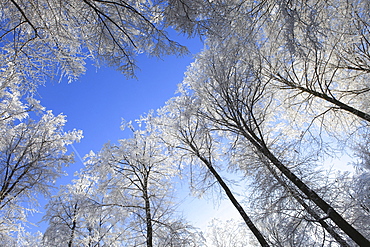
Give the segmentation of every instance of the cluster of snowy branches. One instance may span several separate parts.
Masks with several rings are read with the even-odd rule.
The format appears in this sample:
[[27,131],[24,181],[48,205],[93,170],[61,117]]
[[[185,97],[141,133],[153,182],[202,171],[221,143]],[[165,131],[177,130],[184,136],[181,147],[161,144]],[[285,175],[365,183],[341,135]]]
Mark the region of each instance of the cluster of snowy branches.
[[[188,69],[176,96],[169,100],[165,106],[137,121],[139,128],[127,125],[132,131],[132,138],[120,140],[118,144],[106,144],[100,152],[88,154],[85,167],[71,184],[63,186],[49,201],[45,218],[50,225],[37,244],[47,246],[203,246],[204,236],[176,214],[174,180],[179,174],[189,178],[192,191],[200,196],[215,187],[232,202],[245,223],[241,231],[249,230],[248,239],[232,239],[232,233],[214,223],[208,238],[215,246],[235,245],[288,246],[368,246],[370,231],[370,183],[369,116],[370,28],[370,3],[364,0],[294,1],[279,0],[247,1],[232,0],[222,1],[185,0],[153,1],[107,1],[103,0],[59,1],[50,0],[30,1],[9,0],[1,2],[0,119],[1,132],[0,147],[0,207],[1,217],[0,242],[30,245],[32,240],[19,225],[32,210],[33,196],[38,193],[48,194],[50,187],[72,157],[66,153],[66,146],[82,138],[79,131],[63,132],[64,116],[55,116],[32,97],[38,86],[50,78],[64,76],[73,81],[85,71],[84,62],[89,59],[118,68],[126,75],[133,76],[135,66],[134,55],[143,52],[156,56],[172,53],[182,55],[187,49],[168,38],[164,29],[170,26],[183,33],[205,37],[205,47]],[[245,200],[239,202],[221,172],[227,170],[243,175],[247,183]],[[340,158],[344,152],[353,158],[354,173],[333,172],[326,164],[333,158]],[[231,222],[235,227],[233,231],[239,231],[239,223]],[[12,238],[13,232],[18,232],[18,239]],[[223,243],[227,239],[236,243]]]
[[[24,89],[19,75],[11,69],[2,69],[0,77],[0,198],[0,215],[1,220],[0,235],[0,241],[2,245],[12,242],[13,233],[18,233],[25,237],[22,224],[26,221],[29,214],[35,211],[38,205],[37,199],[39,195],[48,196],[50,191],[57,178],[63,174],[63,167],[73,161],[73,155],[67,152],[67,146],[80,140],[83,132],[75,130],[67,132],[63,130],[66,120],[64,115],[54,116],[51,111],[46,111],[33,97],[28,97]],[[5,64],[7,60],[3,56],[0,63]]]
[[[365,202],[370,195],[361,188],[369,188],[367,151],[369,116],[366,112],[369,104],[368,68],[369,58],[369,3],[365,1],[244,1],[228,1],[221,3],[214,3],[215,7],[205,14],[208,18],[206,48],[198,56],[187,72],[179,91],[180,96],[173,99],[159,113],[170,118],[158,121],[165,126],[162,136],[172,135],[167,142],[173,147],[180,149],[179,157],[184,157],[183,151],[192,157],[190,162],[195,160],[212,173],[262,246],[329,246],[335,244],[342,246],[368,246],[369,204]],[[228,168],[243,173],[250,182],[248,203],[250,210],[242,210],[216,172]],[[358,169],[356,174],[329,174],[327,168],[320,166],[334,156],[345,151],[353,156]]]
[[30,213],[36,210],[38,204],[37,199],[39,195],[48,196],[57,178],[63,175],[63,167],[73,162],[73,154],[67,151],[67,146],[82,139],[82,130],[63,131],[66,120],[64,115],[55,116],[37,101],[37,87],[49,80],[66,78],[70,81],[77,79],[85,70],[84,64],[87,59],[94,60],[98,67],[101,63],[116,67],[128,76],[132,76],[135,67],[134,54],[145,52],[152,57],[172,53],[183,54],[187,49],[168,38],[164,31],[165,25],[163,20],[166,9],[164,2],[150,3],[146,1],[48,1],[30,1],[8,0],[0,3],[0,124],[0,207],[1,222],[0,237],[1,245],[25,245],[29,239],[31,247],[36,239],[29,238],[23,227]]

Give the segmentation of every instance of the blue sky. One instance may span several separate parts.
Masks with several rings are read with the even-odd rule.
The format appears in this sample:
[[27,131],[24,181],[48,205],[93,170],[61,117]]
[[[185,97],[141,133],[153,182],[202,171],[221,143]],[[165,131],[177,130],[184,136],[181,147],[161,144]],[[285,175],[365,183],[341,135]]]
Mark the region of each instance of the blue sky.
[[[182,80],[187,67],[194,60],[193,56],[204,47],[199,39],[190,40],[179,35],[175,40],[188,47],[190,54],[182,57],[166,56],[160,59],[142,54],[137,57],[137,64],[139,68],[136,72],[137,79],[128,79],[121,73],[113,68],[103,67],[98,69],[88,64],[87,72],[80,79],[69,84],[65,80],[60,83],[56,82],[49,82],[38,91],[42,105],[56,115],[62,113],[67,116],[67,123],[64,130],[79,129],[83,130],[84,139],[73,145],[82,157],[91,150],[99,151],[104,143],[109,141],[114,142],[125,137],[120,128],[122,118],[128,121],[136,119],[153,109],[157,109],[173,96],[179,84]],[[76,167],[70,167],[68,171],[73,172]]]

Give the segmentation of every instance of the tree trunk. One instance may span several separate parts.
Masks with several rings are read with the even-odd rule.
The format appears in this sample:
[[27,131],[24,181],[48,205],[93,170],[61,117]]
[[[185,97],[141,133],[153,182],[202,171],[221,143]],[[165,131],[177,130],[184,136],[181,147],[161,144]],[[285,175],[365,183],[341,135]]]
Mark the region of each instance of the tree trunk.
[[298,191],[290,186],[284,181],[283,181],[281,177],[279,177],[275,170],[268,164],[266,164],[266,165],[268,169],[274,177],[279,183],[282,186],[289,191],[289,192],[292,196],[315,220],[317,222],[336,240],[341,247],[350,247],[350,246],[338,233],[317,214],[301,197]]
[[75,231],[77,226],[77,218],[76,220],[77,213],[77,209],[78,205],[77,202],[74,206],[73,210],[73,214],[71,230],[70,238],[68,242],[68,247],[72,247],[73,245],[74,237],[75,235]]
[[147,180],[146,178],[145,180],[145,188],[144,186],[143,196],[145,201],[146,225],[146,239],[147,247],[153,247],[153,232],[151,215],[151,211],[150,200],[148,195]]
[[196,155],[207,167],[214,176],[223,189],[234,206],[236,208],[247,225],[257,239],[261,246],[266,247],[270,246],[269,245],[264,237],[246,213],[243,208],[238,202],[236,198],[233,195],[231,191],[221,177],[217,172],[212,165],[209,160],[200,155],[198,151],[195,147],[195,146],[190,143],[188,144],[193,151],[194,151]]
[[329,218],[344,232],[355,242],[360,246],[370,246],[370,241],[368,240],[337,213],[335,209],[333,208],[320,197],[316,192],[312,190],[300,179],[284,165],[272,154],[263,141],[258,138],[249,128],[247,133],[243,128],[242,132],[243,136],[247,138],[258,150],[260,152],[267,158],[271,161],[273,165],[277,167],[289,180],[297,186],[299,190],[303,192],[307,197],[326,213]]

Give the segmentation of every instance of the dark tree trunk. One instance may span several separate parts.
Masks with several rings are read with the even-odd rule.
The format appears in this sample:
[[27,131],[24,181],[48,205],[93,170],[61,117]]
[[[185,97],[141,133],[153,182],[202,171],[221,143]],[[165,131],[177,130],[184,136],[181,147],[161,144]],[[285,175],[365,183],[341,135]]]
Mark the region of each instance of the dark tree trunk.
[[290,186],[284,181],[283,181],[281,177],[279,177],[275,170],[268,164],[266,164],[266,165],[268,169],[276,180],[277,180],[279,184],[289,191],[289,192],[292,196],[308,213],[310,215],[314,218],[314,220],[320,224],[335,240],[339,243],[341,247],[350,247],[350,246],[338,233],[317,214],[301,197],[298,191]]
[[153,233],[152,220],[151,211],[150,200],[148,194],[147,181],[143,181],[145,182],[145,185],[143,193],[143,197],[145,201],[146,227],[146,239],[147,247],[153,247]]
[[249,129],[247,133],[243,128],[242,132],[243,136],[247,138],[251,143],[254,146],[267,158],[271,161],[271,163],[285,175],[291,182],[297,186],[300,191],[304,193],[307,197],[309,199],[316,204],[319,208],[323,210],[332,221],[344,232],[355,242],[360,246],[370,246],[370,241],[368,240],[344,219],[343,219],[341,215],[336,212],[336,210],[323,200],[316,192],[312,190],[300,179],[275,157],[270,151],[267,147],[262,140],[261,140]]
[[75,233],[77,225],[77,221],[75,217],[76,217],[78,208],[78,204],[76,203],[73,208],[72,221],[71,231],[70,238],[68,242],[68,247],[73,247],[73,243],[75,235]]
[[234,196],[229,188],[218,173],[214,168],[209,160],[200,155],[197,149],[190,142],[189,144],[190,148],[194,151],[196,155],[207,167],[214,176],[227,195],[230,200],[234,206],[236,208],[247,225],[257,239],[261,246],[266,247],[270,246],[269,245],[266,240],[262,234],[255,225]]

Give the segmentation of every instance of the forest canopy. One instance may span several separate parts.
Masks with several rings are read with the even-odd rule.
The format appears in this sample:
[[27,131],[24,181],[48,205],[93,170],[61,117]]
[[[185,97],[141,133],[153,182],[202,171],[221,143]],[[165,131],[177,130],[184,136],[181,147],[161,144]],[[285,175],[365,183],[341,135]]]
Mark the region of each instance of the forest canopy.
[[[369,141],[370,3],[364,0],[296,1],[275,0],[253,1],[156,0],[152,1],[90,0],[76,1],[41,0],[37,1],[8,0],[0,2],[0,99],[0,244],[10,246],[245,246],[370,246],[370,158]],[[168,29],[204,40],[204,48],[188,68],[176,94],[159,109],[121,127],[131,130],[131,138],[106,143],[100,151],[86,155],[84,168],[77,172],[77,178],[69,184],[62,185],[57,193],[53,188],[56,179],[63,175],[63,167],[73,162],[73,155],[66,148],[83,137],[80,130],[64,131],[65,115],[54,116],[36,97],[39,86],[50,80],[77,80],[86,70],[85,63],[92,60],[96,66],[110,66],[133,78],[136,67],[135,55],[143,53],[149,56],[182,55],[189,51],[167,34]],[[205,235],[177,213],[176,182],[180,177],[187,181],[193,194],[200,197],[212,191],[229,200],[241,216],[240,222],[229,220],[228,226],[214,219]],[[33,197],[41,194],[49,198],[44,219],[48,224],[47,230],[34,239],[24,230],[28,215],[39,207]],[[247,184],[242,201],[232,189],[231,182],[222,176],[226,171],[243,177],[242,183]],[[333,171],[337,165],[327,163],[345,156],[350,157],[354,172]]]

